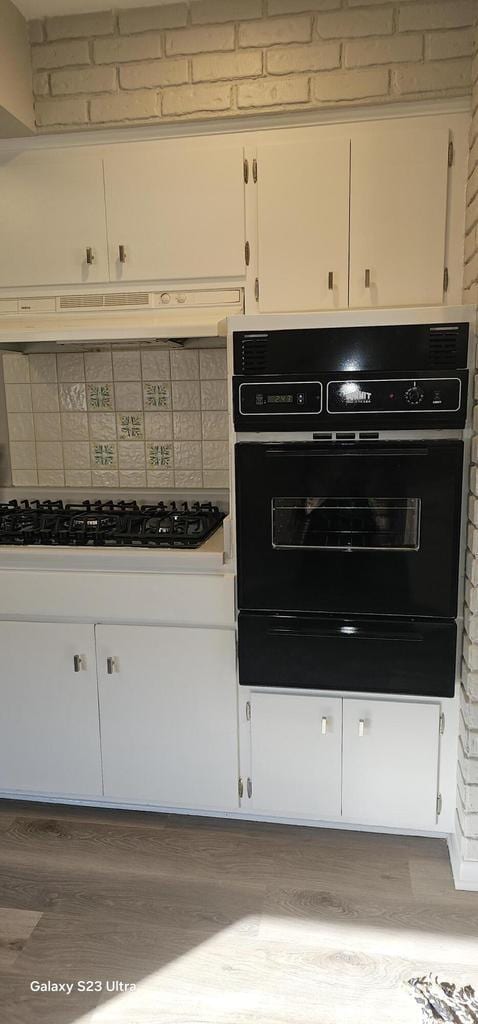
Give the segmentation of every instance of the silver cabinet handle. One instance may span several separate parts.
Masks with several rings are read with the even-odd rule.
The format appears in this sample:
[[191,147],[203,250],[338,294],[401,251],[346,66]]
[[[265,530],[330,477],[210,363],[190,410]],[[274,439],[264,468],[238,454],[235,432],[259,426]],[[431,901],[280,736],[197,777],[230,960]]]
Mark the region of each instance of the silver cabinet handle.
[[364,280],[365,288],[370,288],[371,284],[371,273],[369,268],[365,268]]
[[86,663],[84,657],[80,655],[76,654],[73,657],[74,672],[77,673],[86,668]]
[[360,719],[358,725],[358,733],[359,737],[363,737],[364,736],[364,732],[365,722],[363,719]]
[[125,264],[127,259],[126,249],[124,245],[120,243],[119,248],[119,261],[121,264]]
[[334,286],[334,275],[333,271],[329,271],[328,274],[328,288],[329,290],[333,290]]
[[109,656],[111,657],[107,657],[107,673],[111,675],[113,672],[118,671],[118,668],[116,659],[117,658]]
[[322,735],[326,735],[327,733],[328,721],[327,717],[323,716],[321,722],[321,731]]
[[88,265],[92,265],[95,261],[95,255],[93,250],[92,247],[87,247],[86,250],[86,262]]

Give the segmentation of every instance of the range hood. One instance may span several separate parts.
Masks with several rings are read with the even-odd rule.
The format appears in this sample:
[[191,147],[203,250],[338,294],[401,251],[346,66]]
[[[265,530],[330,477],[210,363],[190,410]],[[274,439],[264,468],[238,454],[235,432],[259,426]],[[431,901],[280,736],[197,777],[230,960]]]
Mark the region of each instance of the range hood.
[[155,339],[177,339],[191,337],[209,337],[218,335],[218,323],[226,317],[243,313],[245,296],[242,288],[216,289],[165,291],[110,291],[0,298],[0,345],[29,345],[38,342],[53,342],[64,345],[76,342]]

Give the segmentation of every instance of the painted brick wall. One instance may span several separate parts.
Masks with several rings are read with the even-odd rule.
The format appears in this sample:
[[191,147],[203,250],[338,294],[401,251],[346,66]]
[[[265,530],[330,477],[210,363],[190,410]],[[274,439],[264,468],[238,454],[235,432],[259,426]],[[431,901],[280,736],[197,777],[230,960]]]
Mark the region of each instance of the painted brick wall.
[[122,124],[127,125],[241,114],[272,110],[290,110],[460,95],[469,93],[474,0],[241,0],[190,0],[155,7],[51,18],[30,23],[37,124],[41,130],[57,131]]
[[[465,599],[465,632],[463,658],[458,783],[458,817],[460,825],[462,856],[468,860],[478,860],[478,403],[474,409],[473,420],[472,463],[470,475],[469,517]],[[470,131],[470,145],[468,177],[465,249],[464,300],[474,305],[478,304],[478,29],[475,27],[474,52],[472,67],[472,107],[473,113]],[[475,397],[478,401],[478,373],[475,377]]]

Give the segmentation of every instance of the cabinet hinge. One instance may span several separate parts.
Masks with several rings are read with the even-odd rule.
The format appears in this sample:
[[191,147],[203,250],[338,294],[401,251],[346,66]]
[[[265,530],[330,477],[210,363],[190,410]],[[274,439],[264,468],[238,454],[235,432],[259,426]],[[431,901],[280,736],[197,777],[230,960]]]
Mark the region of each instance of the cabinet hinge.
[[439,721],[439,729],[440,735],[443,735],[445,731],[445,715],[443,712],[440,714]]
[[260,291],[259,284],[259,280],[257,277],[255,280],[254,291],[255,300],[259,302]]
[[442,796],[440,793],[437,795],[436,808],[436,813],[437,817],[441,814],[442,808]]
[[258,177],[258,165],[257,160],[258,159],[254,158],[252,164],[252,174],[254,183],[257,183]]
[[252,798],[252,781],[249,777],[247,780],[247,794],[248,798]]
[[444,267],[443,282],[443,290],[445,293],[448,291],[449,281],[449,274],[448,267]]
[[248,159],[244,159],[243,166],[244,178],[244,182],[247,184],[249,180],[249,163]]
[[250,262],[250,243],[246,240],[245,247],[245,262],[246,266],[249,266]]
[[246,720],[249,721],[251,720],[251,705],[250,701],[246,701]]
[[448,147],[448,165],[449,167],[453,166],[454,158],[454,146],[453,141],[450,140]]
[[242,778],[238,778],[238,795],[241,800],[242,798],[244,793],[244,789],[243,782]]

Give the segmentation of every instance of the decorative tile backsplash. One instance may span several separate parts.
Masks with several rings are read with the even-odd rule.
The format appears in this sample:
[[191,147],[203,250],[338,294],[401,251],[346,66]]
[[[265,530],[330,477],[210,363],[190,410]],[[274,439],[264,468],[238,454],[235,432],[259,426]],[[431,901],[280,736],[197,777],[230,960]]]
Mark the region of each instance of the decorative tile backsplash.
[[3,360],[13,486],[82,487],[221,488],[228,487],[228,429],[225,349],[187,349],[175,350],[155,349],[23,355],[19,353],[4,353]]

